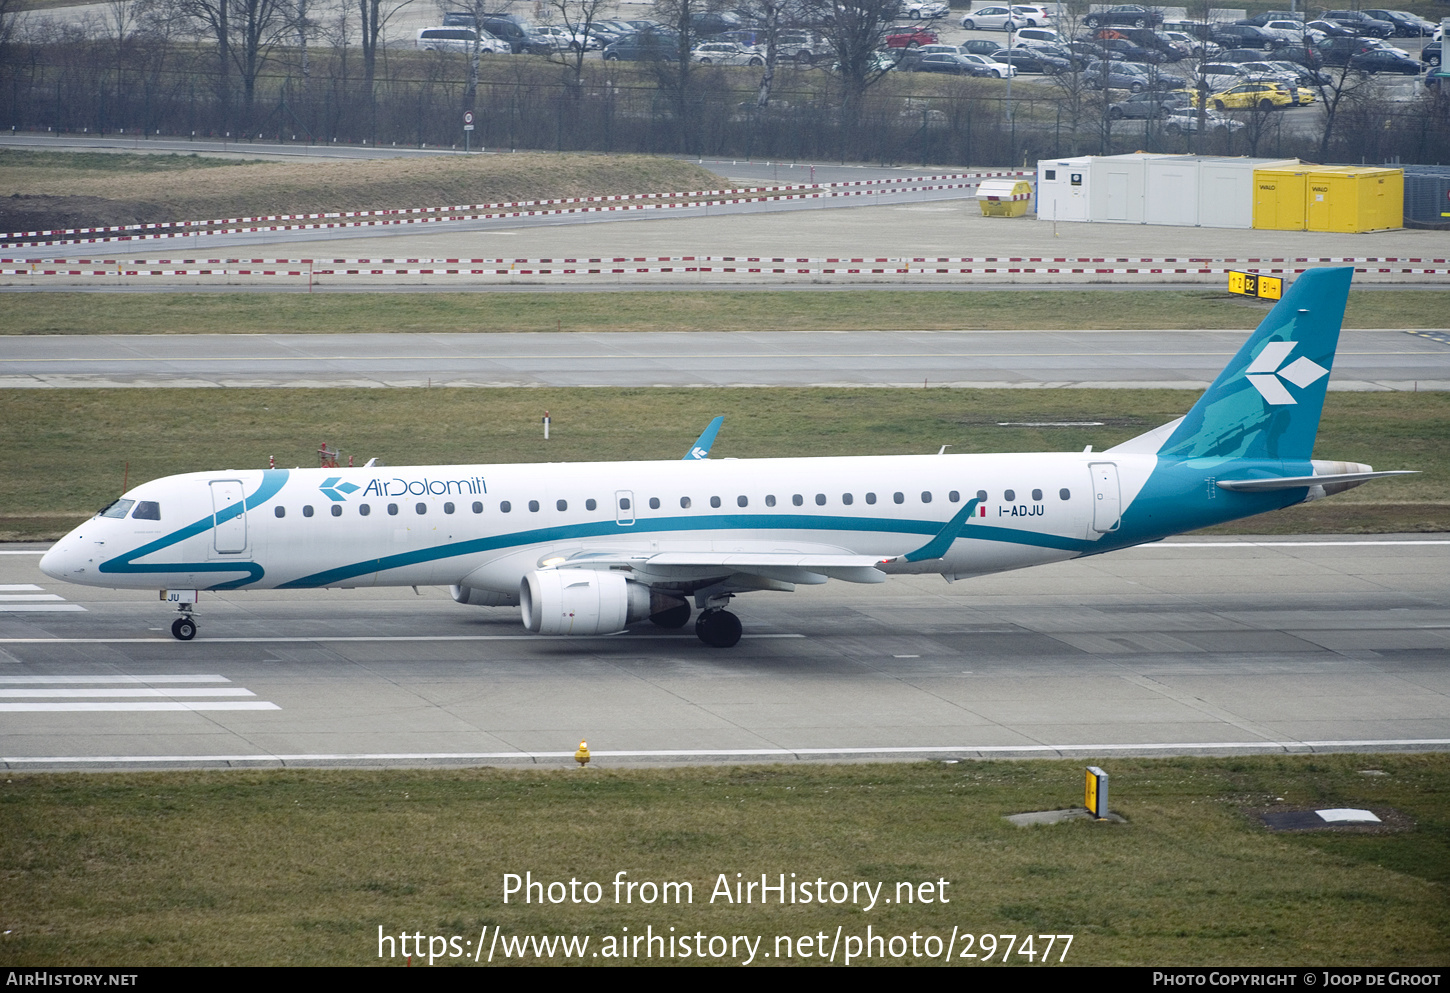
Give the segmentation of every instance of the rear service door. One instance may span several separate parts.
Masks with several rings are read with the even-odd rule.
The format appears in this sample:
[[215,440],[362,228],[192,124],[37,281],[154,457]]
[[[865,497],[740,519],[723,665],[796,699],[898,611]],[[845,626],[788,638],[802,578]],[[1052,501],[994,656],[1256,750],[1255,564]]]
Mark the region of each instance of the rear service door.
[[1089,468],[1092,475],[1094,507],[1093,518],[1093,529],[1099,533],[1108,533],[1116,530],[1120,524],[1121,501],[1119,480],[1116,463],[1091,463]]
[[247,551],[248,538],[242,482],[235,480],[215,480],[210,483],[214,513],[214,551],[220,554],[243,554]]

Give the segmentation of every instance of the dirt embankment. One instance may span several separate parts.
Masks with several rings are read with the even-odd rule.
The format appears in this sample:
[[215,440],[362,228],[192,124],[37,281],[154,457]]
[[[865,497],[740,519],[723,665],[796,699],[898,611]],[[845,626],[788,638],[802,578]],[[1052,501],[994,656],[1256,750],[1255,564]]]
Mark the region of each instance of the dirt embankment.
[[175,156],[167,169],[148,156],[86,156],[70,168],[62,156],[48,155],[27,162],[23,153],[7,153],[0,157],[0,232],[124,225],[251,216],[462,205],[582,196],[699,190],[726,185],[721,178],[691,163],[651,157],[525,154],[352,161],[259,162],[188,168],[187,157]]

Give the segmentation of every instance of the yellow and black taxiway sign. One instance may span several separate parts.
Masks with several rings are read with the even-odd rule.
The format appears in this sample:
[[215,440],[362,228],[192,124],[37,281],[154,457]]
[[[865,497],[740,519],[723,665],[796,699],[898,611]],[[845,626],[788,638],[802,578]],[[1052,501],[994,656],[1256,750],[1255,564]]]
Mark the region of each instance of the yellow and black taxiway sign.
[[1229,271],[1228,288],[1231,293],[1239,294],[1274,300],[1282,299],[1283,279],[1279,277],[1265,276],[1254,273],[1235,271]]

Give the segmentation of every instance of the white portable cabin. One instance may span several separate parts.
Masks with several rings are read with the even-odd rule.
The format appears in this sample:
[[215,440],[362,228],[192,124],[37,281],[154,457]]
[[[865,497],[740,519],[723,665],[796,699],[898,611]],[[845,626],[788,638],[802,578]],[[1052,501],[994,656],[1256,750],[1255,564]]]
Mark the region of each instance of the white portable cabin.
[[1040,220],[1088,221],[1088,200],[1090,185],[1090,169],[1093,159],[1090,155],[1052,160],[1044,159],[1038,161],[1036,192],[1036,214]]
[[1038,218],[1044,220],[1080,221],[1251,229],[1255,170],[1299,165],[1297,160],[1134,153],[1112,156],[1091,156],[1038,162]]

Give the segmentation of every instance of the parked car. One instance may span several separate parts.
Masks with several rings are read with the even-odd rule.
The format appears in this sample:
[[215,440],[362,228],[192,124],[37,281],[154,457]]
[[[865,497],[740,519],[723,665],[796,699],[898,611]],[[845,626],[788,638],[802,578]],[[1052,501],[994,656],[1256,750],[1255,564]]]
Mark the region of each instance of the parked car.
[[1424,85],[1428,88],[1437,90],[1441,92],[1450,92],[1450,68],[1440,65],[1425,74]]
[[990,55],[1001,48],[1002,44],[999,40],[977,39],[969,39],[957,46],[962,54]]
[[971,74],[980,77],[1006,78],[1017,75],[1017,69],[1008,64],[999,62],[989,56],[973,54],[957,56],[971,63]]
[[[910,68],[914,71],[963,75],[977,75],[978,64],[968,56],[957,53],[945,52],[933,52],[912,61]],[[907,67],[904,62],[902,68]]]
[[1019,74],[1031,74],[1054,75],[1070,71],[1071,67],[1070,61],[1050,54],[1041,49],[1020,48],[1010,49],[1003,49],[996,51],[990,56],[993,60],[1013,66]]
[[1026,26],[1025,22],[1020,22],[1010,6],[985,6],[969,12],[961,20],[961,26],[967,30],[993,30],[1014,31],[1020,26]]
[[707,42],[696,46],[691,52],[691,61],[706,64],[763,66],[765,62],[764,54],[758,49],[753,47],[748,48],[733,42]]
[[777,38],[777,56],[781,59],[790,59],[802,65],[812,65],[816,60],[832,53],[832,48],[824,38],[812,31],[782,31]]
[[1176,46],[1180,46],[1185,55],[1212,58],[1222,51],[1222,46],[1211,40],[1202,39],[1186,32],[1174,30],[1162,31],[1162,36],[1168,41]]
[[514,53],[547,54],[555,50],[551,41],[537,37],[531,22],[518,15],[507,13],[489,13],[482,16],[480,23],[482,29],[509,43]]
[[1399,37],[1422,37],[1431,35],[1436,28],[1435,24],[1420,16],[1407,11],[1380,9],[1366,9],[1362,12],[1370,17],[1392,23],[1396,27],[1395,35]]
[[469,27],[433,27],[420,29],[417,33],[415,43],[417,49],[428,51],[459,52],[471,54],[476,44],[480,53],[494,53],[509,54],[513,50],[508,43],[485,32],[481,32]]
[[1419,61],[1397,51],[1385,49],[1376,49],[1353,55],[1349,61],[1349,68],[1369,74],[1394,73],[1410,76],[1418,75],[1422,68]]
[[1043,27],[1028,27],[1019,29],[1016,34],[1016,42],[1018,47],[1033,47],[1039,45],[1056,45],[1061,42],[1061,38],[1056,30]]
[[[1192,109],[1171,111],[1164,119],[1163,130],[1172,135],[1196,133],[1199,129],[1199,112]],[[1233,119],[1213,111],[1206,111],[1204,115],[1204,130],[1218,133],[1230,133],[1240,130],[1246,126],[1244,122]]]
[[1250,18],[1241,19],[1235,23],[1245,23],[1257,26],[1266,26],[1270,21],[1287,20],[1296,21],[1302,24],[1305,20],[1303,12],[1289,11],[1267,11]]
[[1164,52],[1154,49],[1147,48],[1125,38],[1097,38],[1094,42],[1110,53],[1117,53],[1120,58],[1126,61],[1159,63],[1168,61],[1168,57]]
[[1135,93],[1151,89],[1167,89],[1184,86],[1186,81],[1178,77],[1158,78],[1145,67],[1127,63],[1099,61],[1090,64],[1083,70],[1083,82],[1091,89],[1126,89]]
[[944,0],[906,0],[898,7],[898,16],[903,16],[914,20],[929,19],[935,19],[944,17],[950,12],[950,5]]
[[1084,23],[1088,28],[1093,29],[1105,26],[1123,25],[1141,28],[1162,25],[1164,20],[1161,11],[1138,5],[1123,5],[1111,7],[1107,11],[1091,13],[1085,19]]
[[[1219,111],[1230,109],[1254,109],[1265,110],[1280,109],[1297,105],[1297,93],[1281,82],[1264,80],[1236,84],[1228,89],[1211,94],[1208,98],[1208,106]],[[1189,102],[1196,107],[1198,101],[1195,97]]]
[[1050,23],[1054,16],[1050,7],[1044,5],[1028,4],[1030,5],[1013,4],[1012,10],[1018,24],[1030,27],[1042,27]]
[[1325,12],[1323,19],[1343,24],[1355,30],[1361,35],[1383,38],[1394,37],[1395,27],[1392,22],[1379,20],[1360,10],[1332,10]]
[[443,14],[442,26],[449,27],[476,27],[476,19],[473,12],[451,11]]
[[1145,91],[1132,94],[1123,100],[1112,103],[1108,108],[1109,117],[1114,120],[1125,119],[1155,119],[1175,110],[1189,106],[1189,99],[1183,91],[1160,92]]
[[1424,46],[1421,52],[1421,60],[1424,65],[1432,68],[1441,66],[1442,60],[1442,42],[1432,42]]
[[1228,48],[1255,48],[1265,51],[1271,51],[1288,43],[1256,26],[1236,23],[1218,26],[1214,33],[1214,40]]
[[653,31],[639,31],[606,46],[601,53],[604,61],[656,61],[677,62],[679,58],[679,41],[677,36]]
[[912,26],[893,28],[885,36],[885,47],[897,49],[906,48],[917,48],[922,45],[940,43],[941,39],[935,31],[922,27]]
[[1358,32],[1347,26],[1338,22],[1322,19],[1306,23],[1306,28],[1314,31],[1326,37],[1354,38],[1359,36]]

